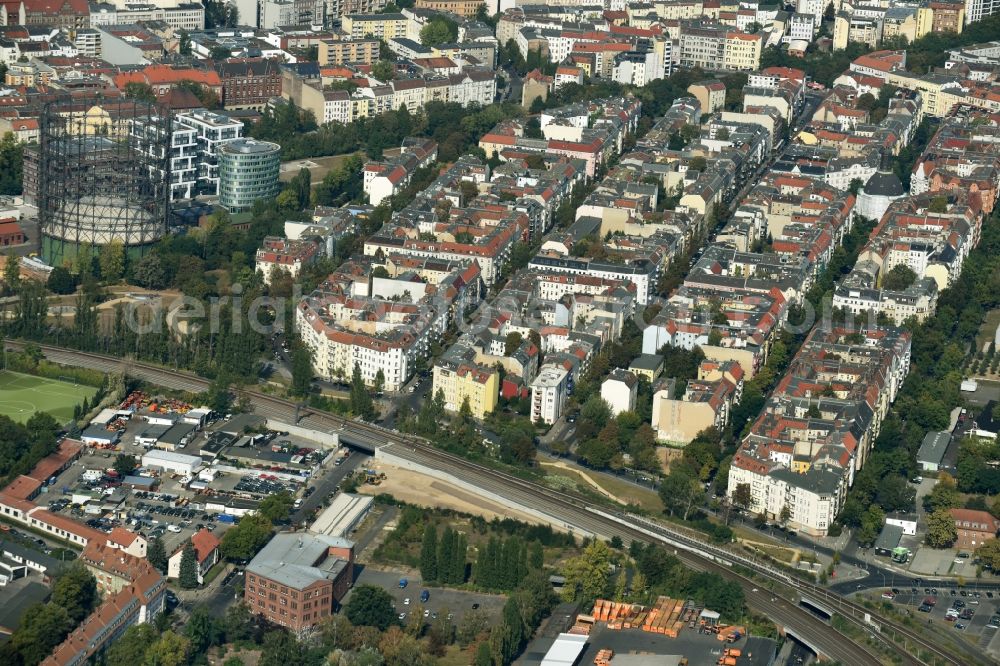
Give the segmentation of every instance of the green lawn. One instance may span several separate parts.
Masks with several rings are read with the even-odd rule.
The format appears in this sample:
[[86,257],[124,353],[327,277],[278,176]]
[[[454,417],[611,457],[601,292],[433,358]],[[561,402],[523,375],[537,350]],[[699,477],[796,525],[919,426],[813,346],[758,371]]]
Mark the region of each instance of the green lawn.
[[17,422],[26,422],[36,411],[46,411],[63,424],[73,419],[74,407],[85,399],[91,399],[98,391],[95,387],[81,385],[7,371],[0,371],[0,415],[5,415]]

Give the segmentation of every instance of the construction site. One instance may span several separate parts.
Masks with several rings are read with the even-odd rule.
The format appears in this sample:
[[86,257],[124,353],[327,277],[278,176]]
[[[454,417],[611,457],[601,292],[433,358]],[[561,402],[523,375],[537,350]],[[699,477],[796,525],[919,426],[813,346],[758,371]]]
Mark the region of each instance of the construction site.
[[771,639],[747,636],[746,627],[720,622],[720,614],[694,601],[661,596],[649,606],[598,599],[590,612],[566,615],[562,626],[549,632],[549,640],[543,639],[526,654],[524,663],[545,666],[684,666],[706,665],[727,666],[769,666],[775,662],[777,643]]

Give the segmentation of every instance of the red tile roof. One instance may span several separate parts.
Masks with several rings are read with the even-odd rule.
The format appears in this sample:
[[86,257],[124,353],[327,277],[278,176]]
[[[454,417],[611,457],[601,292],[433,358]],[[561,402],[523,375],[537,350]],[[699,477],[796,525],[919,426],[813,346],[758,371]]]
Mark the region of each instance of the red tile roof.
[[82,442],[66,438],[60,442],[55,452],[39,461],[27,475],[44,483],[51,477],[63,469],[73,460],[78,457],[83,447]]
[[194,547],[197,557],[199,563],[203,562],[220,546],[220,540],[211,532],[203,528],[191,537],[191,541]]
[[[22,500],[27,500],[35,495],[42,486],[42,482],[24,475],[20,475],[13,481],[5,487],[3,492],[10,497]],[[1,224],[0,226],[0,234],[4,234]]]
[[122,527],[115,527],[110,533],[108,537],[108,541],[124,548],[127,548],[133,544],[140,536]]

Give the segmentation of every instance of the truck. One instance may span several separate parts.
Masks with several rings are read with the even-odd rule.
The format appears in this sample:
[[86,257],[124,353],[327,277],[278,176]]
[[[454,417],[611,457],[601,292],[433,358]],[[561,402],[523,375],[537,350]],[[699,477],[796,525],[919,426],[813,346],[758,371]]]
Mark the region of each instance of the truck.
[[234,516],[227,514],[220,514],[217,518],[218,521],[222,523],[233,524],[237,521]]

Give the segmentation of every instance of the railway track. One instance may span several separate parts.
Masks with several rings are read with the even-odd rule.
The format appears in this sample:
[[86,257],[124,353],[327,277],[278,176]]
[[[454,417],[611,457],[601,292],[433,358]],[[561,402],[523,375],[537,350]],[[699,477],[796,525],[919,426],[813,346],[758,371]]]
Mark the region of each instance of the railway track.
[[[936,663],[964,666],[988,661],[934,643],[913,630],[819,586],[803,581],[762,563],[702,541],[705,535],[626,514],[617,515],[596,510],[581,497],[553,490],[434,448],[431,444],[416,437],[305,407],[295,402],[256,391],[247,391],[257,413],[279,419],[297,419],[301,425],[324,431],[339,432],[347,441],[356,440],[362,445],[379,446],[397,456],[444,471],[528,507],[535,507],[563,523],[565,527],[596,535],[648,542],[654,540],[672,546],[676,557],[688,567],[740,582],[751,606],[781,624],[827,656],[847,664],[879,663],[883,660],[865,646],[851,640],[792,601],[757,587],[761,582],[733,568],[739,565],[768,581],[795,589],[835,608],[840,615],[896,653],[903,664],[926,663],[912,653],[931,655]],[[191,373],[125,359],[45,345],[39,347],[50,361],[105,371],[121,371],[139,379],[174,390],[201,392],[208,388],[210,382]],[[16,350],[23,349],[24,343],[6,340],[5,347]],[[902,646],[887,637],[888,633],[902,639]]]

